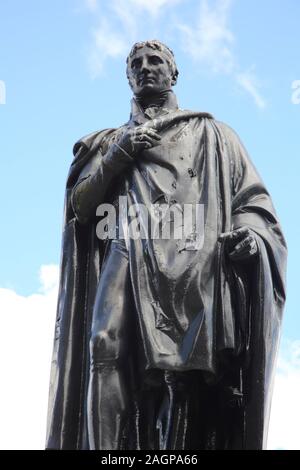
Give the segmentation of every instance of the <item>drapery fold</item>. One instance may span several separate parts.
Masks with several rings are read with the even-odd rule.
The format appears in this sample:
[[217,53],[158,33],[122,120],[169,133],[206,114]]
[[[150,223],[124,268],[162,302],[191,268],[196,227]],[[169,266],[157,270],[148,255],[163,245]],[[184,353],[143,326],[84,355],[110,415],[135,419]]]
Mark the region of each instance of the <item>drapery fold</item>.
[[[259,449],[265,447],[273,379],[280,332],[280,326],[284,299],[286,245],[269,195],[238,138],[229,127],[214,120],[207,114],[184,111],[175,111],[165,117],[147,123],[162,132],[183,121],[196,128],[202,128],[201,139],[205,149],[205,171],[210,171],[210,191],[207,195],[207,207],[217,211],[217,227],[215,232],[207,225],[210,259],[205,261],[209,267],[209,276],[213,277],[213,309],[205,315],[212,315],[212,332],[201,337],[201,325],[194,339],[194,347],[189,356],[190,363],[185,368],[196,372],[198,362],[204,361],[203,349],[211,368],[209,381],[217,383],[222,379],[224,367],[236,367],[242,377],[244,398],[242,408],[231,430],[232,439],[229,448]],[[86,398],[89,369],[88,345],[92,310],[103,254],[103,246],[96,237],[95,220],[84,226],[76,220],[71,201],[72,191],[82,170],[101,148],[105,148],[116,131],[108,130],[92,134],[75,145],[75,156],[67,182],[59,294],[50,387],[48,419],[47,448],[58,449],[77,449],[88,448],[86,433]],[[230,262],[223,243],[218,241],[219,234],[245,225],[256,233],[259,252],[257,260],[246,266]],[[187,402],[196,398],[187,394],[184,404],[178,405],[177,418],[178,429],[183,429],[184,418],[188,423],[193,404]],[[190,444],[179,430],[173,443],[174,448],[189,448]],[[138,271],[132,274],[134,294],[138,296],[136,303],[138,310],[142,302],[142,295],[137,289]],[[130,252],[132,270],[137,264],[138,251],[133,248]],[[137,420],[132,419],[133,435],[139,435]],[[234,434],[242,431],[242,437],[237,445]],[[138,448],[135,441],[124,445],[130,448]],[[145,449],[155,445],[151,442],[144,443]],[[143,404],[138,401],[134,406],[143,408]],[[203,341],[207,341],[207,349],[203,348]],[[216,429],[220,426],[216,417]],[[193,420],[192,429],[197,429]],[[110,192],[106,200],[110,203]],[[111,193],[116,193],[113,186]],[[142,408],[140,414],[146,413]]]

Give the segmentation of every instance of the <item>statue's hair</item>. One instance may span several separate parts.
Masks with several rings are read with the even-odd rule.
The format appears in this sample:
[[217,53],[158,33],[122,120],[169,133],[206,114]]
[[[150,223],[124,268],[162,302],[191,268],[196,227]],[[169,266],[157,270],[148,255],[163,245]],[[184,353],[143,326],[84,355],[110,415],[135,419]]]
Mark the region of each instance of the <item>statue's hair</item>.
[[129,61],[134,54],[140,49],[144,47],[148,47],[162,52],[165,54],[167,62],[170,68],[173,77],[176,82],[179,73],[175,61],[174,53],[170,48],[158,40],[146,40],[148,41],[138,42],[134,44],[126,60],[127,66],[126,72],[129,79]]

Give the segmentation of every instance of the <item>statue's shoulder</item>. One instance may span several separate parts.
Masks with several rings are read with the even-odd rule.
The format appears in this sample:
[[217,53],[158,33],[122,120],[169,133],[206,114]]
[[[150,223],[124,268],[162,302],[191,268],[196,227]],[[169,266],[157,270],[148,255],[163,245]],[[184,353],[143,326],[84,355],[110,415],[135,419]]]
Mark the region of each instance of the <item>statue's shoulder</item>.
[[205,111],[194,111],[194,110],[178,108],[177,110],[172,112],[171,115],[177,116],[181,119],[190,119],[194,118],[199,119],[205,119],[214,120],[214,116],[210,113]]
[[109,128],[107,129],[99,130],[89,134],[81,138],[74,144],[73,149],[73,153],[75,157],[79,153],[93,150],[93,148],[99,148],[111,134],[115,133],[117,129],[113,128]]
[[74,156],[73,160],[71,164],[71,172],[78,171],[78,169],[82,169],[85,165],[90,163],[97,154],[100,149],[101,154],[105,154],[110,144],[116,140],[119,136],[127,127],[126,123],[118,128],[110,128],[102,130],[97,131],[89,134],[83,137],[76,142],[73,148],[73,152]]
[[239,138],[238,135],[234,129],[227,124],[221,121],[215,120],[214,119],[214,123],[215,125],[223,135],[226,141],[231,142],[239,142]]
[[244,164],[242,165],[248,164],[251,160],[245,147],[242,141],[236,131],[231,127],[223,122],[215,121],[215,125],[221,135],[221,139],[222,139],[227,148],[227,154],[230,157],[231,161],[237,164]]

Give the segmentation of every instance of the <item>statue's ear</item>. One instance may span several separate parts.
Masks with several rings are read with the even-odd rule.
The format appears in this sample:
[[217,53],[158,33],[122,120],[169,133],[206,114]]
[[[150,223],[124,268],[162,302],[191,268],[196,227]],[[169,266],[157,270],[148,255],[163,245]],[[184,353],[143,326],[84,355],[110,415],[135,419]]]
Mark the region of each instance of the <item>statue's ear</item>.
[[132,90],[132,83],[130,77],[131,76],[127,76],[129,86]]
[[170,71],[172,75],[171,86],[175,86],[177,83],[177,81],[179,73],[177,68],[176,68],[172,70],[172,68],[170,68]]
[[171,83],[172,86],[175,86],[177,82],[177,76],[175,75],[173,75]]

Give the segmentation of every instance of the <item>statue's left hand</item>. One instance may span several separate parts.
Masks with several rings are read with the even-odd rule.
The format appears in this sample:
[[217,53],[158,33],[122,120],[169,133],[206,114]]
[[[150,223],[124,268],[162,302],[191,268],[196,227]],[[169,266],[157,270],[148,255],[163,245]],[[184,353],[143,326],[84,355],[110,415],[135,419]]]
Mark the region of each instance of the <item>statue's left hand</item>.
[[226,246],[229,258],[235,261],[242,261],[247,260],[257,255],[258,251],[257,236],[254,231],[247,227],[243,226],[233,231],[224,233],[220,235],[219,240],[225,240]]

